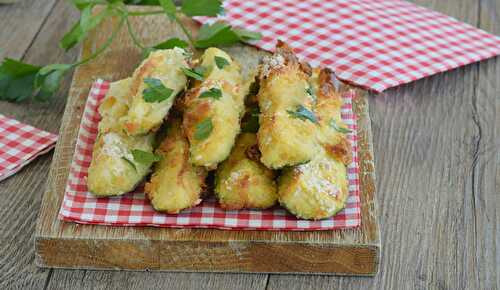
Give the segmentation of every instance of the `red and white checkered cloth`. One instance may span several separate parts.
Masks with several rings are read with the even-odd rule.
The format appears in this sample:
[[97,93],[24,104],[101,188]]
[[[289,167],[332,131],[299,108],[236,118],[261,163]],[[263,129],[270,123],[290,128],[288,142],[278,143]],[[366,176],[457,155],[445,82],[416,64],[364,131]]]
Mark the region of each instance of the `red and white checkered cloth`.
[[48,152],[54,147],[58,136],[44,131],[5,116],[0,113],[0,182],[20,170],[27,164],[40,155]]
[[276,230],[326,230],[356,227],[361,224],[358,170],[356,123],[355,115],[352,110],[352,99],[355,93],[348,93],[344,96],[345,104],[342,109],[342,116],[353,133],[348,136],[353,145],[353,162],[348,168],[349,188],[350,194],[345,209],[332,218],[318,221],[299,220],[282,208],[277,207],[265,210],[239,210],[227,211],[218,207],[217,202],[212,198],[204,201],[198,206],[189,210],[185,210],[178,214],[165,214],[157,212],[150,205],[141,188],[131,193],[115,197],[97,198],[87,191],[86,181],[87,171],[91,161],[93,145],[96,138],[98,124],[100,117],[97,110],[100,103],[109,87],[109,83],[98,79],[92,88],[85,108],[77,139],[75,152],[69,175],[66,189],[59,216],[62,220],[88,224],[98,224],[128,226],[190,227],[202,228]]
[[[277,39],[281,39],[289,43],[301,58],[309,62],[314,66],[329,66],[333,68],[338,78],[378,92],[441,72],[495,56],[500,54],[500,38],[443,14],[401,0],[231,0],[226,0],[224,5],[227,14],[221,17],[235,26],[261,32],[264,38],[255,44],[262,49],[273,50]],[[201,22],[213,21],[213,19],[198,17]]]

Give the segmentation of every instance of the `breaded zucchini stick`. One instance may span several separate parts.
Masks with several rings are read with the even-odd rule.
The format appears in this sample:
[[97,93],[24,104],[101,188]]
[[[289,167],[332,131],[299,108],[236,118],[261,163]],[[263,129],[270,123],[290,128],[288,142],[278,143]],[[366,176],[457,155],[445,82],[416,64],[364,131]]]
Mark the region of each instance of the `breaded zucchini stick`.
[[136,161],[131,150],[138,150],[149,153],[152,152],[152,143],[154,138],[152,134],[142,136],[132,137],[124,134],[119,119],[126,114],[128,108],[127,103],[127,96],[130,79],[125,79],[111,84],[107,94],[100,106],[99,111],[102,117],[98,130],[98,136],[94,146],[91,164],[88,170],[87,185],[89,191],[98,196],[104,196],[119,195],[133,190],[137,185],[149,171],[150,166]]
[[265,59],[261,67],[260,80],[260,89],[258,95],[258,100],[261,113],[259,122],[260,128],[257,135],[260,150],[262,154],[261,160],[267,167],[275,169],[299,164],[310,161],[318,150],[316,137],[317,129],[317,120],[312,112],[314,100],[309,92],[308,71],[307,67],[300,63],[290,48],[279,40],[274,54],[270,57]]
[[316,220],[331,217],[344,208],[349,193],[347,173],[347,165],[351,159],[350,145],[346,138],[347,130],[340,118],[340,111],[342,102],[340,94],[335,91],[331,81],[331,72],[324,68],[319,74],[317,70],[311,79],[317,99],[316,113],[319,120],[321,149],[317,152],[315,157],[308,163],[284,170],[279,180],[279,202],[297,217]]
[[259,160],[259,155],[257,143],[256,134],[252,133],[242,133],[238,137],[235,145],[228,159],[223,162],[217,169],[215,180],[215,192],[220,204],[222,208],[229,209],[258,208],[267,208],[273,206],[276,202],[278,197],[276,184],[274,180],[275,176],[275,172],[262,164]]
[[186,54],[184,50],[179,48],[164,50],[158,50],[151,53],[133,73],[129,94],[132,98],[128,112],[124,119],[125,129],[129,135],[138,135],[157,130],[167,115],[173,103],[175,98],[181,91],[185,89],[187,82],[187,78],[181,69],[189,66],[186,61]]
[[196,82],[194,87],[186,94],[183,127],[190,144],[190,162],[195,165],[213,169],[229,156],[231,149],[240,130],[240,119],[244,109],[244,99],[247,89],[242,88],[242,79],[239,64],[223,51],[216,48],[208,48],[202,56],[200,66],[205,70],[204,81]]
[[146,183],[145,190],[150,201],[155,210],[170,213],[177,213],[184,209],[192,207],[198,204],[202,201],[201,197],[207,172],[203,167],[194,166],[189,163],[189,145],[182,129],[180,119],[169,119],[168,131],[166,137],[156,151],[156,153],[163,158],[156,164],[150,181]]

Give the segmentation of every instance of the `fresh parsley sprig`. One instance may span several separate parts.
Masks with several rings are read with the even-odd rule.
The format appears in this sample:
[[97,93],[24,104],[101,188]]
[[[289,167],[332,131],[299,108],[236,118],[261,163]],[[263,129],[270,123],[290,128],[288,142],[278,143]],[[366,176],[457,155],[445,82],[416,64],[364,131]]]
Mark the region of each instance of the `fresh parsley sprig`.
[[316,124],[318,124],[318,120],[314,113],[302,105],[298,105],[295,111],[291,110],[287,110],[287,113],[293,118],[297,118],[304,121],[307,120],[308,120]]
[[[30,99],[38,101],[48,101],[58,90],[64,75],[76,67],[93,60],[107,49],[111,44],[119,31],[125,26],[135,45],[142,49],[144,56],[156,49],[168,49],[176,47],[185,48],[189,46],[196,48],[205,48],[211,46],[228,46],[236,43],[261,39],[260,33],[234,28],[225,22],[219,21],[212,24],[206,24],[201,27],[196,39],[180,19],[183,14],[188,17],[199,16],[215,17],[224,13],[223,5],[221,0],[182,0],[180,7],[176,7],[173,0],[69,0],[82,14],[60,41],[60,47],[66,51],[70,50],[88,37],[89,33],[107,18],[115,17],[119,19],[118,24],[104,44],[100,47],[86,59],[70,64],[52,64],[42,67],[33,65],[17,60],[6,58],[0,63],[0,101],[19,102]],[[172,21],[177,23],[183,31],[188,42],[178,38],[171,38],[150,47],[144,45],[134,31],[130,17],[139,17],[164,14]],[[135,12],[127,10],[127,4],[157,6],[162,9]],[[198,79],[202,78],[203,73],[193,70],[194,74],[184,72],[189,76]],[[220,59],[217,65],[220,70],[227,64]],[[97,13],[93,13],[96,4],[104,6]]]

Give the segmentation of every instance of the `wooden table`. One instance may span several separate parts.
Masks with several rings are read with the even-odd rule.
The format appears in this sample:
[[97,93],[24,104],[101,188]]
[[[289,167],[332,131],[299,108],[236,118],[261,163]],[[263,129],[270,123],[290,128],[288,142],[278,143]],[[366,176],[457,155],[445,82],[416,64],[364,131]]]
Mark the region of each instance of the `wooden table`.
[[[26,289],[103,288],[236,289],[480,289],[500,289],[500,59],[496,58],[429,78],[370,97],[370,112],[372,119],[377,176],[377,194],[382,235],[383,254],[379,274],[374,278],[249,274],[144,273],[138,272],[81,271],[39,269],[34,264],[33,235],[41,198],[51,160],[51,153],[39,158],[14,176],[0,183],[0,289],[11,288]],[[78,13],[64,0],[25,0],[15,5],[0,7],[0,58],[7,56],[39,64],[72,62],[76,59],[77,49],[67,53],[58,48],[58,40],[76,19]],[[500,34],[500,0],[466,0],[444,1],[419,0],[414,2],[442,12],[496,34]],[[40,128],[57,133],[64,108],[70,80],[68,75],[62,89],[54,100],[46,104],[27,103],[21,104],[0,103],[0,112]]]

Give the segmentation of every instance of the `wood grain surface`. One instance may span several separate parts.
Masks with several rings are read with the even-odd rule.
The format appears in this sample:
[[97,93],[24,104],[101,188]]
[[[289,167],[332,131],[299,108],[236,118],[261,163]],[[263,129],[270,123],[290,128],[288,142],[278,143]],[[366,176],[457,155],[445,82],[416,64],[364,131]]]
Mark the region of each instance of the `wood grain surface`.
[[[366,95],[361,91],[354,100],[353,108],[358,117],[358,155],[360,159],[361,227],[342,231],[285,232],[273,231],[229,231],[213,229],[179,229],[82,225],[60,221],[57,216],[66,185],[81,117],[91,84],[97,77],[109,80],[117,80],[130,75],[141,60],[141,52],[134,46],[124,26],[115,42],[106,53],[87,65],[78,68],[75,73],[69,95],[45,195],[42,201],[35,238],[37,264],[44,267],[107,269],[197,271],[212,272],[249,272],[320,273],[358,275],[374,275],[378,269],[380,250],[379,230],[374,199],[375,184],[371,132]],[[136,33],[150,45],[172,37],[182,37],[180,27],[168,21],[164,14],[145,18],[133,18]],[[239,45],[224,49],[241,64],[245,75],[255,70],[259,61],[265,53],[249,46]],[[85,58],[101,45],[117,26],[117,19],[103,23],[84,41],[81,59]],[[196,31],[198,26],[193,20],[184,19],[185,23]],[[135,12],[154,8],[134,7]]]
[[[39,158],[14,176],[0,183],[0,289],[9,289],[209,289],[500,289],[500,117],[500,62],[497,58],[462,68],[394,89],[370,98],[370,112],[372,119],[377,178],[377,196],[380,212],[383,254],[379,273],[375,278],[288,275],[191,273],[156,273],[37,269],[34,264],[34,226],[51,160],[50,154]],[[65,1],[25,0],[20,2],[25,7],[16,18],[11,16],[18,4],[0,7],[0,55],[14,57],[24,56],[25,60],[38,63],[67,62],[75,59],[77,53],[64,54],[57,47],[57,41],[78,15]],[[500,0],[458,0],[454,1],[420,0],[413,2],[447,14],[500,36]],[[0,102],[0,112],[54,133],[58,132],[70,82],[66,79],[65,86],[50,104],[9,104]],[[6,52],[5,45],[16,30],[16,38],[32,45],[12,45],[13,49]],[[50,11],[50,4],[57,3],[46,18],[32,18],[40,9],[43,2]],[[28,33],[19,26],[30,25],[37,28]]]

